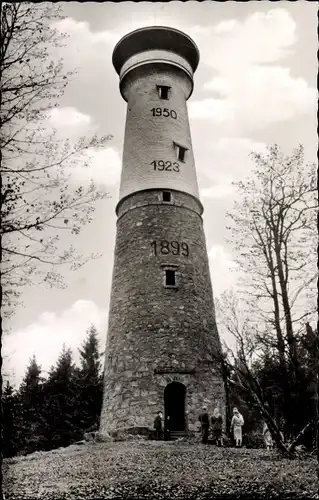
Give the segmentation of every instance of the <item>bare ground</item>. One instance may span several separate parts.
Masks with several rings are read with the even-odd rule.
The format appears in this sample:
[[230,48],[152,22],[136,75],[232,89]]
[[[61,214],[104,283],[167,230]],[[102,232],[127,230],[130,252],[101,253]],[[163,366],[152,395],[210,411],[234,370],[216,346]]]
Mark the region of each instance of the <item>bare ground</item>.
[[47,500],[68,499],[73,500],[88,499],[193,499],[201,500],[234,498],[238,499],[305,498],[315,498],[318,490],[315,458],[308,455],[295,459],[284,459],[275,451],[227,448],[180,442],[128,441],[108,443],[89,443],[46,452],[37,452],[27,456],[4,460],[2,469],[5,500],[35,499],[39,498]]

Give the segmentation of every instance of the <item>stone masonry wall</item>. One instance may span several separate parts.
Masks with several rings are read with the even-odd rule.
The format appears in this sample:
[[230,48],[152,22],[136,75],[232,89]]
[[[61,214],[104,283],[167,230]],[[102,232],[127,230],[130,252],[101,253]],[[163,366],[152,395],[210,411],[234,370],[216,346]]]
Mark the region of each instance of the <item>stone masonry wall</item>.
[[[205,363],[208,353],[221,351],[214,315],[213,299],[205,240],[201,215],[201,205],[192,196],[172,190],[172,203],[162,202],[162,190],[150,190],[128,196],[118,206],[118,221],[105,365],[104,399],[101,417],[101,432],[108,432],[121,428],[152,426],[156,411],[164,409],[164,387],[172,380],[176,379],[186,385],[186,407],[189,430],[195,430],[198,426],[198,414],[204,401],[211,410],[218,403],[224,412],[225,399],[220,367],[217,362],[213,365]],[[160,241],[187,243],[189,253],[173,255],[171,246],[168,254],[160,253]],[[164,287],[165,266],[176,266],[177,288]],[[157,256],[155,250],[154,240],[156,244]]]

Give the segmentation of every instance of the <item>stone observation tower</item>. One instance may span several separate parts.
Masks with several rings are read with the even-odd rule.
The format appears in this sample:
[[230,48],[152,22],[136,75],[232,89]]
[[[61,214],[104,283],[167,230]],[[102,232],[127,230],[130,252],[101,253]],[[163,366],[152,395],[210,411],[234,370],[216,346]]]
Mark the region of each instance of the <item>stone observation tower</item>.
[[193,88],[193,74],[199,62],[199,52],[194,42],[185,34],[173,28],[156,26],[136,30],[123,37],[113,51],[113,64],[120,78],[120,92],[127,105],[126,125],[119,201],[116,208],[117,228],[105,362],[104,394],[100,428],[101,435],[123,429],[152,428],[156,412],[160,410],[170,417],[172,431],[181,433],[198,429],[198,415],[204,403],[211,411],[217,404],[224,414],[225,402],[224,387],[219,359],[220,345],[215,319],[212,290],[202,217],[203,209],[199,197],[186,101],[191,96]]

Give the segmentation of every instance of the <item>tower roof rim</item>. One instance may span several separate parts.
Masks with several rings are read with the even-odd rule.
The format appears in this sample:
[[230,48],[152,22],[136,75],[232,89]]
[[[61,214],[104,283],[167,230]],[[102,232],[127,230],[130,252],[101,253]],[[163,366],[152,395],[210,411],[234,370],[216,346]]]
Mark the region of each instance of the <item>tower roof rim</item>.
[[[166,26],[150,26],[137,29],[123,36],[117,43],[113,51],[112,62],[118,75],[125,61],[134,55],[142,52],[157,49],[167,50],[174,52],[183,57],[188,61],[194,72],[199,64],[199,50],[196,44],[191,37],[178,29]],[[163,37],[163,32],[166,32],[167,37]]]

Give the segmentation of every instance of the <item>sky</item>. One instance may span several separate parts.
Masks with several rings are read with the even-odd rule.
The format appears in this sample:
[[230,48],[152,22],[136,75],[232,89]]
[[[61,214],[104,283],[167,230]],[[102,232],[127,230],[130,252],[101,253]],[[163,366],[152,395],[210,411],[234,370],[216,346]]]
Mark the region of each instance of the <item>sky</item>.
[[300,0],[296,2],[231,2],[190,2],[149,3],[145,2],[97,3],[60,2],[65,18],[55,25],[56,29],[69,35],[67,46],[59,49],[54,56],[63,58],[65,70],[77,69],[56,109],[50,114],[47,126],[56,128],[60,137],[74,140],[84,134],[112,134],[113,138],[102,151],[89,151],[90,168],[76,170],[76,181],[85,184],[91,179],[109,195],[97,203],[92,223],[76,236],[64,236],[66,247],[71,243],[84,254],[97,253],[102,257],[91,261],[77,271],[62,270],[68,286],[64,289],[51,289],[43,285],[26,288],[23,293],[24,306],[18,308],[12,318],[4,322],[3,351],[4,360],[3,373],[9,373],[11,382],[19,385],[31,356],[35,354],[45,374],[56,360],[64,343],[72,349],[77,360],[77,350],[84,338],[86,330],[92,323],[98,328],[102,352],[105,344],[116,226],[115,208],[118,197],[126,108],[126,104],[119,93],[118,78],[111,61],[114,46],[122,36],[137,28],[154,25],[162,25],[180,29],[193,38],[200,51],[200,62],[194,77],[194,90],[188,104],[193,146],[201,200],[204,207],[204,223],[214,295],[218,297],[226,290],[236,286],[237,278],[233,249],[227,241],[226,212],[231,210],[237,195],[232,182],[246,179],[253,166],[249,157],[250,150],[264,152],[267,145],[277,143],[286,154],[300,143],[304,144],[306,160],[315,161],[317,149],[317,93],[316,88],[317,66],[317,4]]

